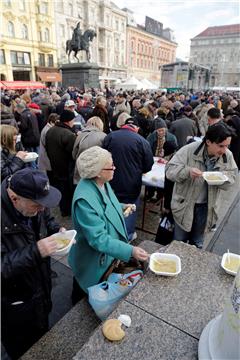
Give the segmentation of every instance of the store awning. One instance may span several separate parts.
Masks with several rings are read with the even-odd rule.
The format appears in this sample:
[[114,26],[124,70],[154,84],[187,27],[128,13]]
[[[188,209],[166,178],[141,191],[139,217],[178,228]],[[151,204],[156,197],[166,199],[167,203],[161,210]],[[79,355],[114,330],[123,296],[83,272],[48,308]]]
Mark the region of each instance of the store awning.
[[56,72],[37,72],[37,74],[41,80],[41,81],[48,82],[60,82],[62,81],[62,77],[60,73]]
[[30,81],[1,81],[1,88],[8,89],[41,89],[46,87],[45,85],[40,82]]

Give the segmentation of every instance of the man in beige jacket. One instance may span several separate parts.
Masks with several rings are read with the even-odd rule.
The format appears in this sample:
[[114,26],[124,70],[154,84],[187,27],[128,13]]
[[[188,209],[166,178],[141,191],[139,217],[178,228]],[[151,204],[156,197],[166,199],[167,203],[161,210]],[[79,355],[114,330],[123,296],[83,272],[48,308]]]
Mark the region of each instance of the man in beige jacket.
[[[237,173],[237,167],[232,154],[228,147],[234,134],[230,127],[221,122],[208,128],[206,135],[202,142],[194,142],[181,148],[168,163],[166,169],[166,174],[167,178],[175,183],[172,196],[171,207],[175,223],[174,238],[176,240],[188,242],[202,249],[205,228],[210,229],[212,225],[216,223],[217,218],[216,209],[220,190],[228,190],[235,181]],[[202,176],[204,171],[222,171],[229,179],[221,185],[208,185]]]

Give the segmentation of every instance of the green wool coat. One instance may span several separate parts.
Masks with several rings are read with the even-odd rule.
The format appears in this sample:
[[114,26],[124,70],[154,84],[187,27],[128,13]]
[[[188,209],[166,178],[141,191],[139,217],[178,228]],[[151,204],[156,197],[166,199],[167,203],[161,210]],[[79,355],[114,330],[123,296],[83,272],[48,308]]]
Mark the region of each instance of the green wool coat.
[[76,239],[76,243],[71,248],[68,259],[69,264],[80,287],[86,292],[88,287],[97,284],[112,262],[116,258],[127,262],[131,256],[133,247],[127,243],[128,238],[121,206],[113,192],[109,183],[105,184],[106,193],[98,187],[94,180],[86,179],[81,179],[74,193],[72,208],[72,215],[74,227],[77,232]]

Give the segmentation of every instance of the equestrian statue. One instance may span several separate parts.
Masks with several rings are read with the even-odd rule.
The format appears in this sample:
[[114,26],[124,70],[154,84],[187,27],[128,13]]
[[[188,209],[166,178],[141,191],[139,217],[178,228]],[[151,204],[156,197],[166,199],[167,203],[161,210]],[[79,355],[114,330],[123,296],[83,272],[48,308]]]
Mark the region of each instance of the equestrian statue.
[[89,48],[90,44],[90,40],[91,42],[95,36],[97,36],[95,31],[90,29],[86,30],[83,35],[80,27],[80,23],[79,21],[75,29],[73,30],[72,39],[66,41],[66,53],[68,56],[69,63],[70,61],[70,55],[72,51],[74,52],[74,56],[78,61],[79,63],[79,58],[77,57],[77,53],[82,50],[85,50],[86,52],[87,61],[90,62],[90,52]]

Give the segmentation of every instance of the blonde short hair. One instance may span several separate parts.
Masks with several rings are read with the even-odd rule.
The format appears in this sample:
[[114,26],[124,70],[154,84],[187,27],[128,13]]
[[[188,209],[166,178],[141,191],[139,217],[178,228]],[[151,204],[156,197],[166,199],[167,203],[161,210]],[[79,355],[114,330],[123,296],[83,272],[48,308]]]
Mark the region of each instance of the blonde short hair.
[[96,116],[92,116],[94,117],[89,118],[86,125],[88,127],[95,127],[99,129],[101,131],[103,131],[103,126],[104,128],[103,122],[100,117]]

